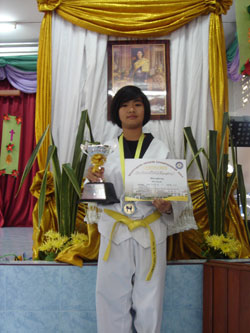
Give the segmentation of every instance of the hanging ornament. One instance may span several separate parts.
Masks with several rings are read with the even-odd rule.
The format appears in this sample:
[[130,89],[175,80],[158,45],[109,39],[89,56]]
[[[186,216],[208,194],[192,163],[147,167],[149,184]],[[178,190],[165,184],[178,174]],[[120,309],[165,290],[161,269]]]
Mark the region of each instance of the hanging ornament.
[[14,144],[9,143],[6,147],[6,148],[8,152],[12,152],[14,147]]
[[18,125],[22,123],[22,118],[20,117],[16,117],[16,122]]
[[3,117],[5,121],[9,121],[10,119],[11,118],[7,115],[4,115]]
[[11,175],[15,178],[17,178],[17,177],[19,173],[17,170],[12,170],[12,171]]
[[11,164],[13,160],[12,156],[9,154],[8,154],[6,158],[6,162],[7,164]]
[[250,75],[250,63],[248,58],[245,64],[242,68],[242,72],[241,70],[242,75]]

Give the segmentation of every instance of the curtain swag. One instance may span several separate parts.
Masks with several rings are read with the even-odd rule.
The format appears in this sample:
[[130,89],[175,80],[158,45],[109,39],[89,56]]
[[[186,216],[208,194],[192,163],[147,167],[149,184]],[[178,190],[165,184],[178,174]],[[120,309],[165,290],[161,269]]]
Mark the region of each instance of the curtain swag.
[[234,40],[231,44],[227,50],[226,54],[227,60],[227,65],[228,79],[229,77],[232,81],[237,82],[242,78],[242,76],[239,72],[239,63],[240,65],[239,49],[238,40],[237,35]]
[[7,78],[8,82],[15,88],[25,93],[34,93],[36,92],[37,84],[37,77],[36,72],[32,71],[28,72],[29,71],[24,71],[12,66],[8,65],[7,65],[3,67],[0,67],[0,80],[3,80]]
[[[232,4],[232,0],[194,0],[178,1],[174,0],[164,1],[140,0],[129,0],[119,3],[113,0],[101,0],[97,1],[93,0],[84,1],[74,0],[37,0],[39,12],[49,12],[56,10],[57,14],[74,24],[93,31],[103,34],[118,36],[136,37],[141,38],[166,35],[186,24],[198,16],[213,13],[217,15],[226,14]],[[147,11],[145,13],[145,7],[147,7]]]
[[9,65],[23,71],[34,72],[36,72],[37,68],[37,56],[35,55],[28,55],[26,56],[4,56],[0,57],[0,67],[5,67],[3,66]]

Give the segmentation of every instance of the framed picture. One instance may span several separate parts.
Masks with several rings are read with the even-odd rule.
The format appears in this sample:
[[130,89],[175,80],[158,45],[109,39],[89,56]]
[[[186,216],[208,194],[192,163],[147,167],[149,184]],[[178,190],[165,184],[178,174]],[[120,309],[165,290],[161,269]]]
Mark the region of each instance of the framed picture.
[[139,41],[108,41],[108,120],[110,120],[110,106],[112,98],[121,87],[128,85],[134,85],[139,87],[148,98],[151,106],[151,120],[171,119],[171,97],[170,74],[170,40],[141,40]]

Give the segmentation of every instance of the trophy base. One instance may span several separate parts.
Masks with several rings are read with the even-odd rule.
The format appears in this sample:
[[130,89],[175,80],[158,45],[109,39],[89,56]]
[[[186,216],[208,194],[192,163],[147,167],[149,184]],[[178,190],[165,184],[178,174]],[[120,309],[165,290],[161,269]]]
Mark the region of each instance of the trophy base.
[[82,202],[95,202],[103,204],[109,204],[118,203],[120,202],[116,195],[114,187],[112,183],[99,182],[97,183],[89,183],[85,184],[81,198],[79,201]]

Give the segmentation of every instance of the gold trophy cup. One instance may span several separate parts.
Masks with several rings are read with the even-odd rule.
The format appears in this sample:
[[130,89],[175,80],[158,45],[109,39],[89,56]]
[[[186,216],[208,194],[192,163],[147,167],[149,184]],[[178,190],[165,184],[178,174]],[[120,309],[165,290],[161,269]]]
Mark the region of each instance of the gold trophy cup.
[[[120,202],[117,197],[115,191],[114,187],[112,183],[106,182],[105,183],[101,178],[99,182],[92,182],[84,184],[82,195],[80,201],[83,202],[95,202],[103,204],[111,204]],[[81,147],[82,152],[86,154],[90,157],[92,166],[92,171],[95,172],[101,169],[105,162],[108,155],[112,150],[111,146],[106,145],[86,143],[85,145],[81,144],[80,149]]]

